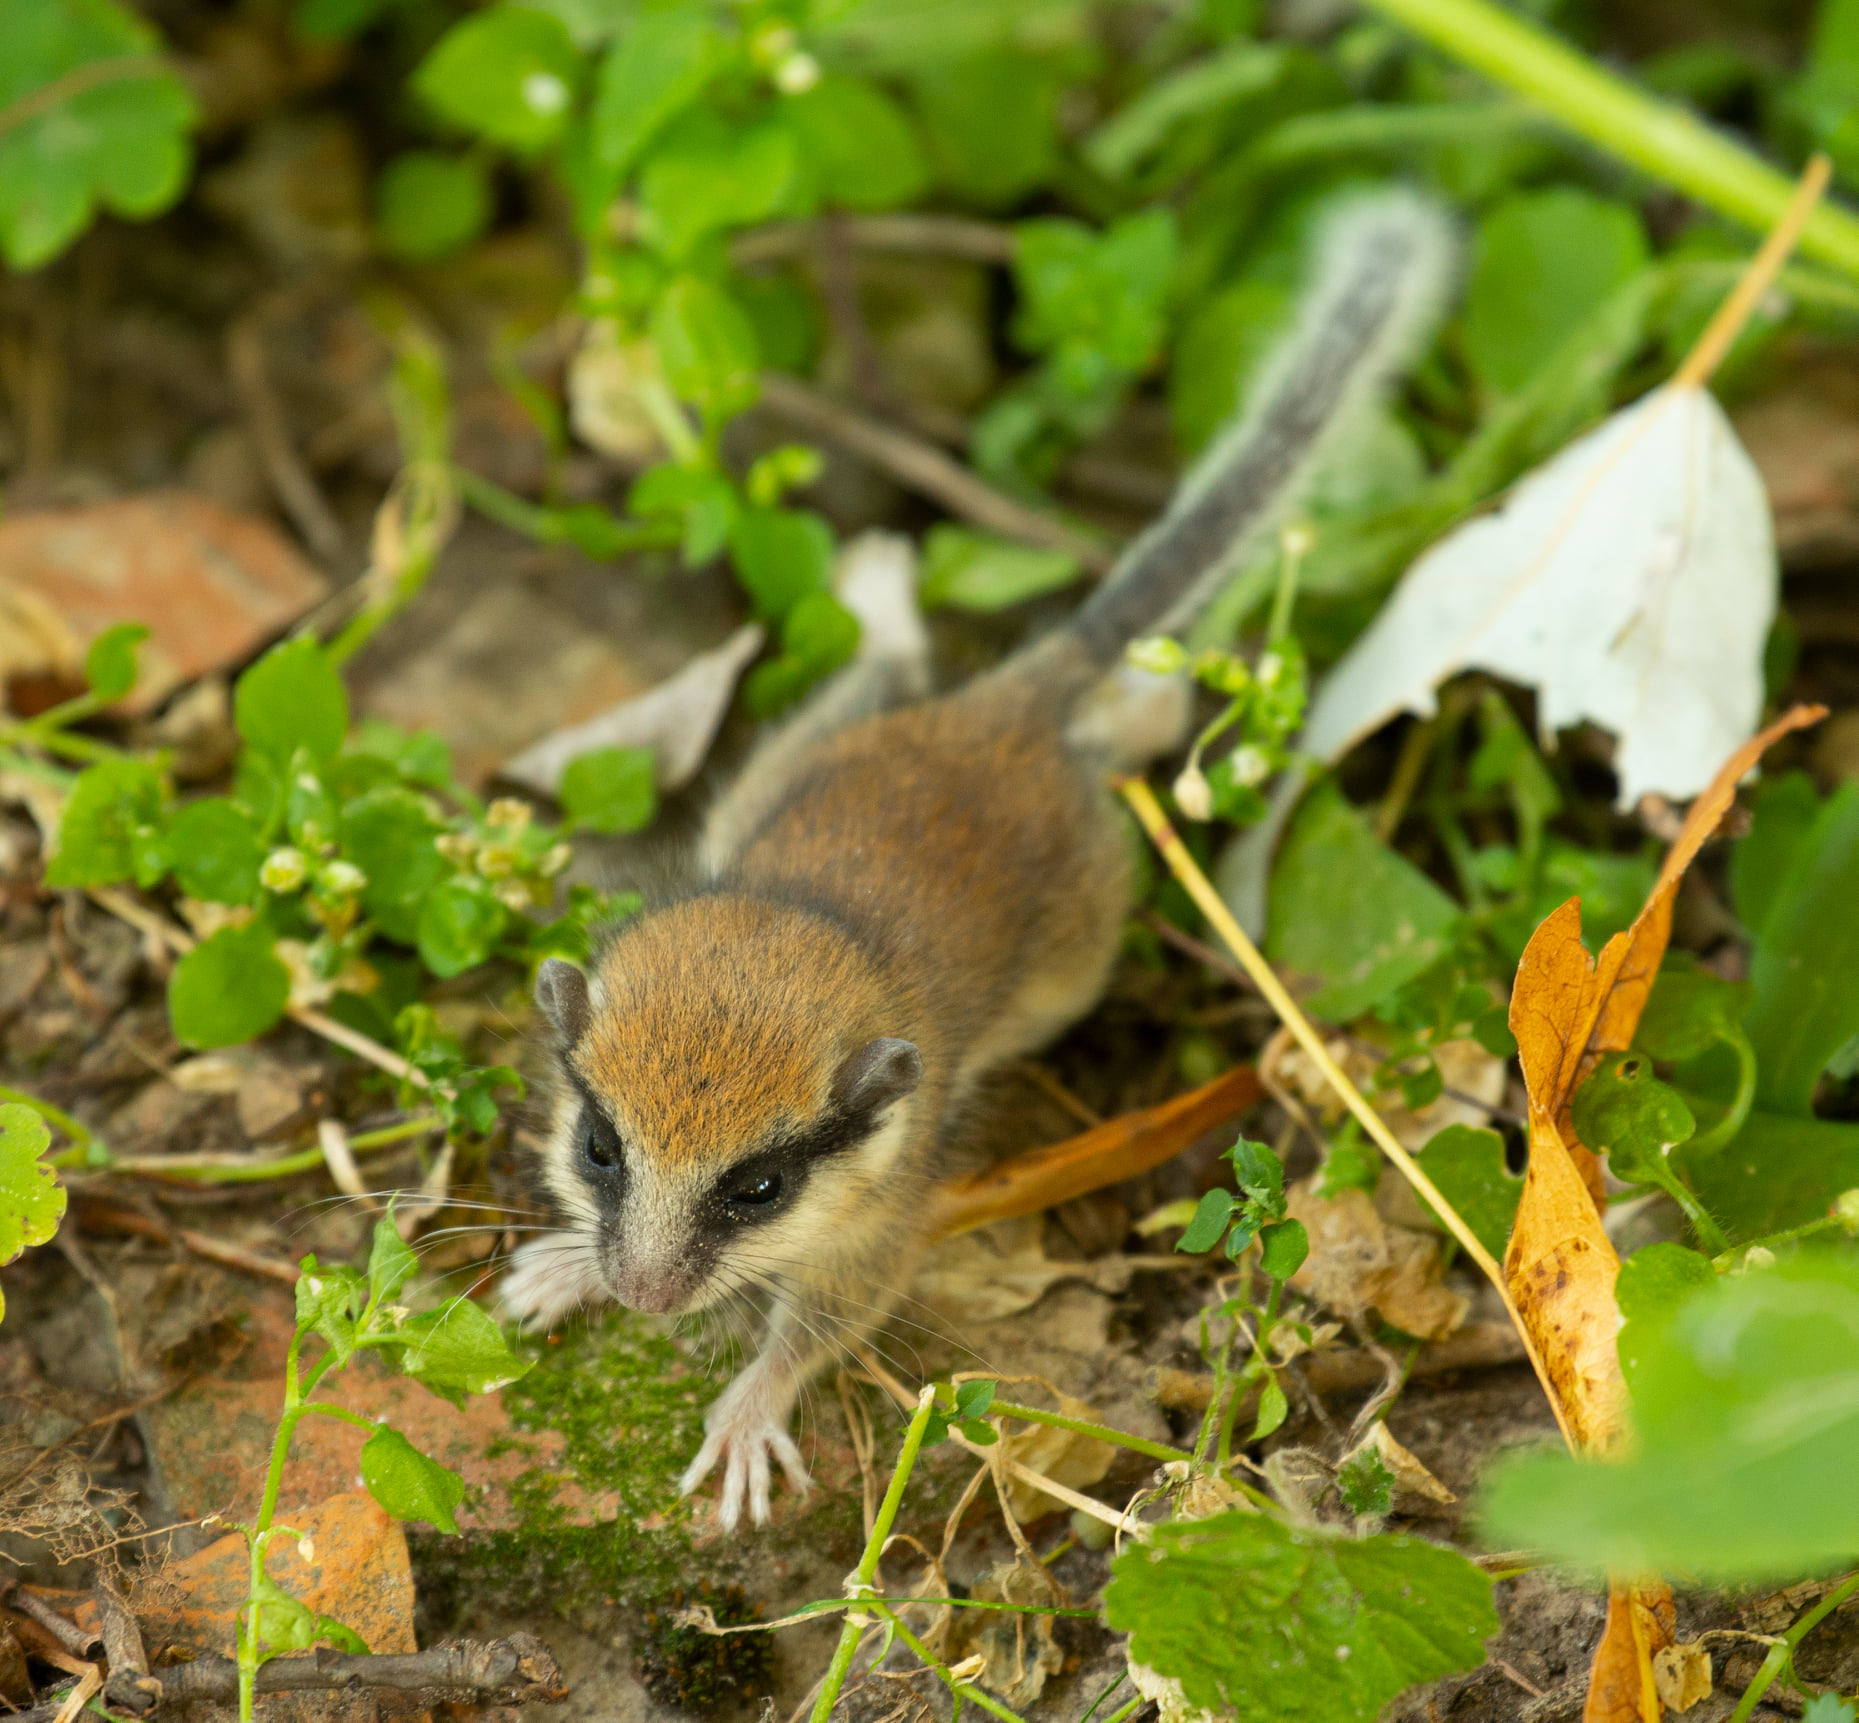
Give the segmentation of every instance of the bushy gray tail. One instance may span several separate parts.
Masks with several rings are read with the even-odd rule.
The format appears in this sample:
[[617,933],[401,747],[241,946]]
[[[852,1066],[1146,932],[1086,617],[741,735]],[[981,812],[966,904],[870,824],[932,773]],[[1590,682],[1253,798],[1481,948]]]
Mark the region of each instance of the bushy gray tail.
[[1319,232],[1312,276],[1294,329],[1260,371],[1244,410],[1186,475],[1165,513],[1127,549],[1111,573],[1073,618],[1070,628],[1094,662],[1110,665],[1133,637],[1178,629],[1212,596],[1238,560],[1293,509],[1339,430],[1372,404],[1429,337],[1452,281],[1457,247],[1450,220],[1438,205],[1410,191],[1392,188],[1352,199],[1332,213]]

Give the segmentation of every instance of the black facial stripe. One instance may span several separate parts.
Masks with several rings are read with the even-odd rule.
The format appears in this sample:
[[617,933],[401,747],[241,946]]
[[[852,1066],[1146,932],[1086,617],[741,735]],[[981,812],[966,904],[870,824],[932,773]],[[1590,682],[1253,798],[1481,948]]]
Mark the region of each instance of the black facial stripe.
[[577,1079],[575,1085],[582,1099],[570,1147],[574,1171],[606,1217],[612,1219],[619,1214],[626,1186],[626,1160],[623,1142],[606,1109],[600,1105],[590,1090]]
[[[804,1188],[816,1164],[851,1151],[872,1134],[882,1109],[831,1110],[802,1128],[778,1137],[766,1147],[736,1163],[717,1182],[703,1209],[705,1227],[715,1235],[768,1220],[788,1209]],[[776,1187],[772,1195],[761,1194],[770,1182]]]

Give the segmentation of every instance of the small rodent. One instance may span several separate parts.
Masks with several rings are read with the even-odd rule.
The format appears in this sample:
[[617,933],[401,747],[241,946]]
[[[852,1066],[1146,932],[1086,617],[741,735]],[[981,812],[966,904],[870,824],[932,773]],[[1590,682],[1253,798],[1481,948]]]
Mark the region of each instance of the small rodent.
[[868,633],[859,658],[763,747],[708,817],[698,876],[683,895],[623,926],[587,973],[557,959],[542,966],[536,998],[554,1028],[564,1082],[539,1179],[556,1226],[517,1249],[501,1296],[510,1314],[547,1321],[591,1299],[662,1314],[751,1305],[766,1325],[762,1347],[710,1407],[706,1440],[681,1480],[687,1493],[722,1464],[721,1525],[768,1518],[771,1456],[797,1491],[809,1480],[787,1425],[801,1385],[841,1337],[875,1330],[907,1285],[936,1220],[933,1189],[962,1106],[985,1071],[1036,1049],[1096,1003],[1117,951],[1126,910],[1128,853],[1106,782],[1111,765],[1159,750],[1156,737],[1129,735],[1091,703],[1133,637],[1185,623],[1242,552],[1283,518],[1338,429],[1371,405],[1432,325],[1451,273],[1454,245],[1447,219],[1421,198],[1398,190],[1360,198],[1325,223],[1298,325],[1263,370],[1247,411],[1187,476],[1171,506],[1067,624],[956,692],[926,699],[919,623]]

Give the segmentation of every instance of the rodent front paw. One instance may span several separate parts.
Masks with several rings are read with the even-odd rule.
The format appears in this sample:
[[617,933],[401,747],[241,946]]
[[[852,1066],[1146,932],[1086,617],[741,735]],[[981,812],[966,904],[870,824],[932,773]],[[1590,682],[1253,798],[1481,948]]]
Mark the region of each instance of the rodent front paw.
[[770,1518],[771,1454],[779,1463],[790,1486],[798,1495],[806,1495],[812,1487],[808,1471],[796,1446],[782,1424],[759,1412],[734,1415],[727,1413],[709,1423],[705,1442],[679,1481],[680,1494],[689,1495],[722,1460],[724,1469],[718,1504],[718,1519],[725,1532],[737,1529],[746,1494],[753,1522],[761,1526]]

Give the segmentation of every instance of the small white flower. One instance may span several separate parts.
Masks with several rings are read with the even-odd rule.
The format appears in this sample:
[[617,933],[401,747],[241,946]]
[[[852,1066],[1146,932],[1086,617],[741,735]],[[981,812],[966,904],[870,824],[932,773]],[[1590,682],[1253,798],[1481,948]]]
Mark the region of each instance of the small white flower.
[[302,852],[294,847],[287,846],[276,849],[267,856],[260,869],[260,883],[267,890],[279,894],[293,892],[302,886],[308,874],[308,861]]
[[1271,762],[1269,757],[1261,748],[1248,744],[1235,749],[1229,759],[1235,780],[1246,787],[1255,787],[1271,774]]
[[334,896],[350,896],[358,894],[367,884],[366,876],[360,868],[346,861],[336,860],[327,863],[320,869],[319,882],[325,892]]
[[813,56],[804,52],[796,52],[781,61],[775,73],[774,83],[783,94],[799,95],[814,87],[821,77],[821,67]]
[[513,834],[522,832],[528,825],[532,816],[532,810],[528,802],[512,797],[494,799],[485,813],[486,823],[494,827],[506,828]]
[[522,101],[531,111],[543,115],[554,115],[564,110],[570,101],[570,92],[565,82],[553,73],[538,70],[525,77],[521,86]]
[[1197,821],[1205,821],[1212,817],[1213,805],[1211,787],[1197,762],[1191,762],[1178,776],[1173,785],[1174,798],[1186,816]]

